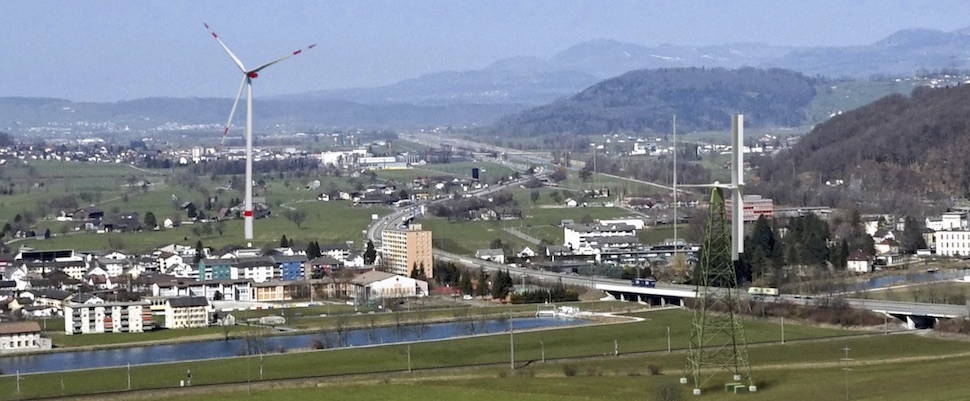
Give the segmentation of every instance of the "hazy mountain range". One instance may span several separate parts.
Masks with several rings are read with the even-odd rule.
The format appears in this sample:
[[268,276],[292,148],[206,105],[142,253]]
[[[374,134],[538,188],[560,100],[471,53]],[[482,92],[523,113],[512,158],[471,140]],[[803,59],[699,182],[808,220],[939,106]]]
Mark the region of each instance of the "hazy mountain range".
[[736,68],[746,66],[764,68],[776,67],[796,71],[810,76],[821,75],[831,78],[866,78],[876,75],[913,75],[918,69],[970,68],[970,28],[950,32],[924,29],[902,30],[870,45],[842,47],[788,47],[754,43],[741,43],[707,46],[665,45],[648,46],[611,40],[594,40],[577,44],[555,54],[547,59],[535,57],[516,57],[499,60],[480,70],[432,73],[386,86],[309,92],[292,96],[303,98],[330,98],[366,103],[399,102],[421,104],[466,103],[518,103],[532,105],[544,104],[574,94],[596,82],[634,70],[685,67],[709,67]]
[[[736,68],[744,66],[785,68],[811,76],[866,78],[874,74],[891,75],[912,75],[917,69],[967,68],[970,51],[970,29],[947,32],[935,30],[913,29],[900,31],[882,40],[864,46],[798,48],[749,43],[708,46],[666,45],[647,46],[610,40],[594,40],[574,45],[547,58],[515,57],[498,60],[480,70],[437,72],[379,87],[316,91],[257,99],[257,122],[267,129],[281,126],[305,129],[336,126],[379,127],[407,127],[436,125],[477,126],[491,124],[503,116],[568,98],[601,81],[633,70],[689,67]],[[0,130],[27,132],[24,128],[53,121],[108,121],[140,129],[166,122],[194,124],[219,124],[228,113],[229,100],[206,98],[151,98],[109,103],[82,103],[58,99],[0,98]],[[788,121],[786,117],[772,121]]]

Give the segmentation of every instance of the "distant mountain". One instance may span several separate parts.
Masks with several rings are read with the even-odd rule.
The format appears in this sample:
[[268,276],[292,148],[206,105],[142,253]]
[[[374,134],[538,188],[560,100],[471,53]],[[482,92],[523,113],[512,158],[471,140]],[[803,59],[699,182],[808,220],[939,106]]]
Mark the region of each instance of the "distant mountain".
[[603,78],[616,76],[632,70],[683,67],[714,67],[735,68],[745,66],[758,66],[787,53],[791,48],[752,43],[711,46],[692,46],[672,45],[644,46],[636,44],[601,39],[581,43],[570,47],[554,55],[549,62],[557,68],[586,72]]
[[869,45],[844,47],[827,47],[796,49],[779,58],[766,62],[767,65],[793,69],[811,75],[823,75],[831,77],[868,77],[874,75],[913,75],[918,69],[936,70],[946,68],[954,68],[965,69],[970,67],[967,56],[970,52],[970,33],[969,28],[950,32],[936,30],[916,29],[901,30],[881,40]]
[[[231,105],[231,99],[209,98],[148,98],[109,103],[75,102],[61,99],[8,97],[0,99],[0,130],[15,133],[29,133],[32,127],[46,126],[50,123],[78,127],[86,132],[97,134],[106,123],[116,127],[128,126],[131,131],[160,130],[170,129],[172,125],[213,124],[224,124]],[[384,104],[363,104],[338,100],[292,100],[259,98],[255,106],[257,130],[278,130],[281,125],[293,129],[311,130],[315,128],[336,127],[387,128],[438,126],[444,125],[472,126],[489,124],[502,115],[522,109],[522,106],[510,104],[457,104],[441,105]],[[241,124],[242,114],[237,113],[236,125]]]
[[671,115],[678,115],[678,126],[686,131],[724,129],[729,123],[729,115],[739,112],[746,114],[751,125],[759,126],[794,126],[806,121],[806,108],[815,96],[815,80],[795,72],[777,69],[764,70],[751,68],[729,69],[676,68],[669,69],[633,71],[598,83],[569,98],[504,117],[489,129],[493,133],[511,135],[540,135],[557,133],[598,134],[613,132],[669,132]]
[[587,73],[564,70],[550,70],[548,65],[539,59],[526,58],[503,59],[482,70],[432,73],[386,86],[373,88],[357,88],[308,92],[298,95],[277,97],[288,99],[336,99],[364,103],[408,103],[420,105],[471,104],[542,104],[573,93],[598,81],[597,77]]
[[898,94],[890,95],[863,107],[836,116],[818,125],[791,149],[759,163],[758,190],[784,204],[877,205],[884,210],[897,210],[913,208],[906,213],[918,213],[925,198],[965,197],[970,191],[970,119],[970,84],[947,88],[916,88],[909,97]]

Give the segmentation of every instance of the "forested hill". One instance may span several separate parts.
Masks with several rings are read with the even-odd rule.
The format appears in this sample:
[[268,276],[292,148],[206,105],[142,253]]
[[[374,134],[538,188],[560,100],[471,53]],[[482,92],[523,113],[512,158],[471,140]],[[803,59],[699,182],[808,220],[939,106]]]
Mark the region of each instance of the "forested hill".
[[672,114],[678,115],[678,127],[686,130],[717,130],[727,128],[730,123],[729,116],[734,113],[744,113],[749,124],[755,126],[793,126],[805,122],[806,108],[815,96],[815,80],[798,73],[786,70],[745,68],[737,69],[674,68],[651,70],[637,70],[598,83],[569,98],[514,114],[501,119],[491,127],[491,132],[508,135],[579,134],[599,134],[613,132],[669,132]]
[[970,84],[947,88],[916,88],[910,96],[891,95],[865,106],[835,117],[817,126],[791,149],[761,163],[759,173],[762,189],[776,199],[789,204],[813,204],[866,203],[896,209],[921,203],[925,198],[955,196],[966,196],[970,183]]

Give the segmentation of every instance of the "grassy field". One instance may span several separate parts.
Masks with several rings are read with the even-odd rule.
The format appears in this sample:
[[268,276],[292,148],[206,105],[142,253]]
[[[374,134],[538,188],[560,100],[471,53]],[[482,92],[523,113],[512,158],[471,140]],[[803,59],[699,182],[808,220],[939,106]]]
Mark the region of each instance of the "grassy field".
[[970,297],[970,283],[962,282],[937,282],[935,283],[918,284],[909,286],[876,291],[868,291],[861,294],[863,298],[896,301],[952,304],[963,305]]
[[[404,344],[371,347],[270,355],[263,357],[243,357],[226,359],[139,366],[131,367],[132,388],[139,389],[177,386],[191,368],[193,384],[240,382],[259,379],[259,366],[263,367],[263,379],[355,373],[407,369],[407,348]],[[582,356],[610,355],[618,343],[620,353],[666,349],[666,331],[669,326],[674,349],[685,347],[688,328],[687,312],[678,309],[636,314],[647,320],[635,323],[579,327],[519,333],[515,335],[516,357],[518,361],[538,360],[543,349],[547,358]],[[410,344],[411,361],[414,368],[429,368],[484,363],[498,363],[508,360],[508,334],[486,336]],[[51,383],[63,383],[63,394],[121,390],[127,387],[125,368],[110,368],[58,373],[21,375],[21,397],[55,396],[62,394],[62,387]],[[780,328],[772,321],[750,320],[746,328],[749,342],[776,341],[780,336]],[[849,334],[844,330],[788,324],[785,329],[787,339],[828,337]],[[0,398],[17,398],[15,376],[0,376]],[[893,343],[869,347],[875,350],[921,353],[926,352],[923,346],[917,351],[913,345]],[[831,352],[798,353],[804,357],[816,357],[822,361],[829,355],[837,355],[837,346],[828,343]],[[948,352],[957,352],[959,348],[946,341]],[[866,354],[867,347],[859,344],[859,357]],[[752,360],[763,355],[752,352]],[[970,348],[970,344],[963,344],[962,348]],[[913,341],[925,341],[915,337]],[[682,357],[670,357],[682,361]]]
[[[283,211],[279,211],[277,215],[255,221],[254,228],[254,245],[277,244],[282,235],[286,235],[289,239],[302,241],[315,240],[325,243],[341,243],[345,241],[363,242],[363,231],[371,220],[371,214],[386,215],[391,209],[378,207],[372,208],[351,207],[348,201],[310,202],[295,203],[291,206],[306,213],[306,221],[299,226],[281,215]],[[79,233],[53,237],[49,239],[35,239],[20,241],[19,244],[40,249],[57,249],[62,248],[85,249],[99,249],[122,248],[134,251],[146,251],[165,244],[174,243],[193,245],[200,239],[206,246],[217,248],[227,245],[242,243],[242,220],[230,220],[222,223],[222,234],[215,227],[210,234],[196,234],[193,230],[194,224],[184,224],[180,227],[158,231],[148,231],[137,233]]]
[[[174,401],[251,399],[256,400],[385,400],[398,401],[425,400],[431,393],[438,399],[530,401],[554,400],[577,401],[604,400],[663,400],[657,395],[660,388],[672,388],[679,396],[666,399],[685,399],[720,400],[727,399],[809,401],[823,400],[904,401],[954,401],[970,399],[970,388],[957,372],[970,364],[965,345],[960,347],[964,354],[947,355],[940,345],[959,345],[963,343],[920,338],[915,336],[894,336],[805,344],[776,345],[752,349],[753,373],[759,387],[759,392],[740,395],[726,394],[723,389],[711,386],[699,397],[689,396],[689,389],[677,383],[684,355],[641,356],[615,359],[607,358],[583,362],[537,364],[512,372],[498,368],[483,368],[444,373],[398,374],[379,382],[358,380],[350,383],[323,382],[312,387],[273,389],[187,395],[161,399]],[[841,346],[852,348],[853,361],[845,365],[837,363]],[[905,345],[927,349],[920,356],[929,360],[920,360],[900,350]],[[660,375],[651,375],[645,367],[651,364],[664,367]],[[563,366],[577,366],[577,374],[570,378],[563,374]],[[879,348],[879,353],[854,352],[858,348]],[[776,365],[763,365],[781,360]]]

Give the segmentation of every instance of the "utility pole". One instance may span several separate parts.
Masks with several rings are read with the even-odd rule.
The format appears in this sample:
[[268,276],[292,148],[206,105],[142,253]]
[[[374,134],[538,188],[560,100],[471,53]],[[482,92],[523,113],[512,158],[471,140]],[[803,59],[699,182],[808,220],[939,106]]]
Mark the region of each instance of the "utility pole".
[[407,354],[408,372],[411,373],[412,373],[412,367],[411,352],[411,348],[409,343],[407,346]]
[[542,340],[540,340],[541,358],[541,362],[545,363],[544,343]]
[[618,340],[616,339],[614,339],[614,356],[618,356]]
[[669,355],[670,351],[670,326],[667,326],[667,352]]
[[510,344],[510,367],[513,371],[515,369],[514,360],[515,362],[514,353],[514,328],[512,318],[512,314],[509,310],[509,322]]
[[259,360],[259,372],[260,380],[263,380],[264,376],[263,375],[263,355],[261,352]]
[[673,137],[673,204],[674,202],[673,217],[674,255],[676,258],[678,247],[677,243],[678,237],[677,227],[678,223],[677,182],[677,142],[676,119],[676,115],[673,115],[672,125]]
[[21,389],[20,380],[21,382],[20,373],[18,369],[16,372],[16,391],[19,396],[21,393]]
[[131,368],[130,361],[127,365],[127,389],[130,390],[132,389],[131,382]]
[[781,317],[781,343],[784,344],[785,342],[784,317]]

